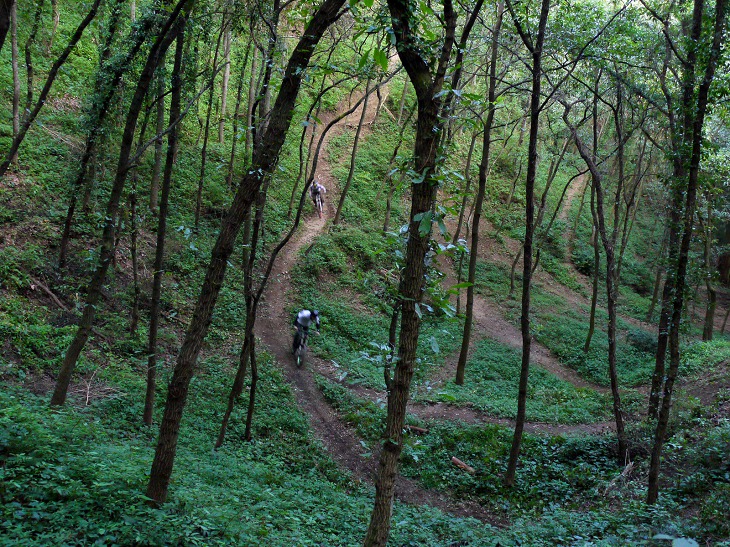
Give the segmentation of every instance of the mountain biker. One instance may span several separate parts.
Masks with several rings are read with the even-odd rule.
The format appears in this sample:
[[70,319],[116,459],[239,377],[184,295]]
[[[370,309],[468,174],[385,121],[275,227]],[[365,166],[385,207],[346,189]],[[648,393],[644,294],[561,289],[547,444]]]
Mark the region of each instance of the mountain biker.
[[314,310],[302,309],[297,315],[294,320],[293,325],[297,329],[297,333],[294,338],[292,352],[296,352],[299,341],[302,337],[306,337],[308,334],[310,325],[314,322],[316,327],[318,335],[320,331],[320,319],[318,310]]
[[316,199],[318,195],[324,204],[324,195],[327,193],[326,188],[315,179],[312,184],[310,188],[310,196],[316,208]]

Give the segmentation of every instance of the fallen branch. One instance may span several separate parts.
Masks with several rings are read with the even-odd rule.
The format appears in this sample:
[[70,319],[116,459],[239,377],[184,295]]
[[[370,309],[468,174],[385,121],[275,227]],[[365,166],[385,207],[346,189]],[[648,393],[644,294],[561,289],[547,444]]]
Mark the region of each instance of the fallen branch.
[[35,290],[36,286],[41,289],[51,298],[56,305],[68,313],[69,308],[63,304],[61,300],[43,283],[34,278],[29,276],[31,283],[31,289]]
[[475,474],[476,470],[472,467],[462,461],[454,456],[452,456],[451,461],[452,463],[461,469],[471,474]]
[[618,476],[613,479],[607,486],[605,490],[603,495],[606,496],[609,490],[615,486],[620,480],[623,481],[627,479],[632,473],[634,469],[635,465],[633,461],[629,461],[629,462]]
[[[70,312],[71,310],[43,283],[36,279],[31,276],[28,276],[31,282],[30,289],[35,291],[36,287],[40,288],[43,292],[47,294],[56,305],[66,312]],[[106,343],[109,344],[108,338],[102,334],[97,330],[97,329],[93,328],[91,330],[93,334],[101,339]]]

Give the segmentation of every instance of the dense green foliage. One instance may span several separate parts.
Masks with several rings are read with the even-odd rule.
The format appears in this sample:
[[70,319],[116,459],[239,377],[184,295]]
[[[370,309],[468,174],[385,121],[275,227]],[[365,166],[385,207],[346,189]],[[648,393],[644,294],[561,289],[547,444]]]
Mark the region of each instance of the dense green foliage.
[[[158,216],[148,206],[155,147],[142,153],[124,192],[115,260],[105,282],[92,337],[75,370],[69,405],[51,410],[47,404],[64,353],[77,329],[89,278],[97,264],[106,203],[114,177],[124,117],[151,38],[130,65],[110,107],[84,188],[72,188],[98,96],[93,93],[112,6],[106,2],[60,73],[10,172],[0,180],[0,545],[358,545],[363,539],[374,491],[342,469],[318,440],[275,359],[259,344],[259,381],[251,442],[243,441],[247,390],[237,403],[224,447],[212,449],[238,362],[245,311],[239,237],[191,386],[168,503],[153,508],[144,495],[158,430],[142,426],[151,284]],[[665,474],[659,504],[644,505],[649,450],[654,440],[651,424],[644,421],[646,387],[655,363],[657,306],[647,324],[655,276],[668,266],[663,242],[669,186],[660,148],[647,152],[645,179],[639,180],[642,131],[657,138],[666,129],[654,118],[628,136],[626,180],[639,186],[633,210],[625,193],[619,213],[626,228],[619,295],[618,376],[628,427],[630,461],[618,461],[614,434],[603,430],[613,415],[607,390],[576,386],[533,364],[528,385],[527,422],[516,486],[507,489],[502,482],[517,404],[518,351],[475,332],[463,387],[450,379],[465,321],[454,314],[456,266],[469,256],[446,247],[466,197],[461,239],[467,240],[479,159],[485,87],[480,74],[464,82],[452,120],[453,142],[439,152],[441,186],[428,269],[411,404],[439,405],[456,414],[466,407],[481,417],[473,423],[420,419],[414,408],[406,422],[429,430],[423,435],[407,432],[401,470],[420,487],[482,505],[500,527],[425,506],[395,505],[391,545],[662,545],[671,537],[730,546],[730,444],[727,335],[715,333],[714,342],[699,342],[707,279],[719,285],[717,268],[707,269],[699,236],[693,243],[680,375],[664,457]],[[383,99],[378,117],[363,133],[341,225],[328,224],[295,259],[287,314],[303,307],[320,309],[323,336],[310,338],[312,352],[323,365],[306,365],[333,411],[357,433],[365,460],[377,455],[386,417],[385,368],[389,361],[388,332],[403,264],[410,183],[415,117],[400,129],[415,100],[400,73],[370,103]],[[221,221],[248,166],[246,117],[241,110],[233,136],[235,88],[240,83],[245,110],[249,83],[259,86],[269,5],[252,12],[240,2],[198,3],[185,46],[185,107],[173,176],[164,271],[155,424],[159,423],[175,357],[190,320]],[[531,326],[534,339],[590,384],[608,386],[604,252],[596,273],[589,184],[572,146],[544,192],[564,138],[559,105],[545,103],[536,192],[545,209],[536,237],[541,257],[533,287]],[[382,15],[356,3],[320,44],[303,83],[290,131],[270,177],[254,281],[259,281],[270,252],[290,228],[302,190],[310,130],[343,109],[388,60],[381,35]],[[505,35],[502,61],[510,65],[500,92],[476,275],[476,298],[489,300],[518,331],[522,263],[516,265],[515,292],[510,295],[510,267],[525,235],[524,71],[512,28]],[[715,105],[706,145],[716,156],[703,158],[701,220],[718,227],[710,232],[711,262],[726,250],[719,241],[726,220],[724,151],[728,148],[725,107]],[[586,50],[596,66],[580,68],[587,76],[623,47],[625,79],[642,89],[652,82],[631,72],[637,56],[663,50],[632,7],[611,36]],[[34,95],[90,3],[61,3],[58,29],[53,24],[55,2],[44,3],[39,33],[29,52],[35,68]],[[554,62],[573,51],[609,8],[559,4],[548,50]],[[312,12],[309,2],[296,2],[285,11],[272,60],[271,90],[276,94],[293,40]],[[326,198],[334,205],[348,175],[355,129],[352,123],[331,132],[325,157],[336,183]],[[220,79],[210,93],[205,88],[223,32],[221,14],[232,9],[231,79],[226,110],[221,112]],[[10,37],[0,52],[0,150],[6,150],[12,137]],[[118,63],[132,42],[132,29],[150,15],[152,2],[139,1],[134,25],[125,2],[109,66]],[[131,261],[131,201],[135,196],[142,321],[129,332],[134,289]],[[616,194],[615,129],[606,112],[605,136],[596,149],[605,160],[607,202]],[[21,111],[27,94],[23,49],[32,28],[33,1],[19,4]],[[67,267],[57,269],[60,236],[72,195],[89,197],[74,213]],[[168,88],[162,98],[147,96],[135,141],[153,138],[157,100],[169,106]],[[594,274],[600,283],[596,329],[589,352],[584,350]],[[468,48],[467,66],[486,51],[492,8]],[[439,18],[430,3],[419,3],[425,50],[438,40],[428,25]],[[207,114],[211,121],[199,222],[194,221]],[[385,199],[394,185],[390,224],[384,234]],[[170,53],[156,75],[169,83],[173,59]],[[632,88],[631,108],[648,110],[648,102]],[[472,475],[450,463],[453,456],[476,468]],[[302,223],[315,217],[305,196]],[[468,174],[467,157],[472,135],[477,138]],[[715,95],[726,94],[727,66]],[[726,287],[719,286],[721,310],[727,309]],[[225,139],[218,143],[217,124],[222,117]],[[311,110],[312,102],[327,85],[333,85]],[[227,182],[234,139],[237,147]],[[257,73],[249,51],[257,51]]]

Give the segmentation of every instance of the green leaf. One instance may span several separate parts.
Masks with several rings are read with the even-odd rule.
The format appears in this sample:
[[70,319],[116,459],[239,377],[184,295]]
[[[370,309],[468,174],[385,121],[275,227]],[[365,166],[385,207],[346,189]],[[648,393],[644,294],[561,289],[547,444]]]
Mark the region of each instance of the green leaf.
[[469,282],[460,282],[462,283],[458,283],[452,286],[451,289],[456,289],[467,288],[473,285]]
[[441,351],[440,350],[437,340],[432,336],[430,340],[432,352],[437,354]]
[[419,235],[423,237],[428,235],[431,232],[432,212],[427,210],[419,220]]
[[367,50],[360,58],[358,64],[358,70],[362,70],[368,63],[371,50]]
[[442,218],[438,218],[437,222],[438,224],[441,235],[445,237],[447,234],[447,229],[444,223]]
[[363,0],[363,3],[366,7],[371,8],[373,5],[374,4],[374,0]]
[[388,71],[388,60],[386,52],[380,49],[376,48],[373,54],[373,60],[378,64],[379,64],[383,71]]

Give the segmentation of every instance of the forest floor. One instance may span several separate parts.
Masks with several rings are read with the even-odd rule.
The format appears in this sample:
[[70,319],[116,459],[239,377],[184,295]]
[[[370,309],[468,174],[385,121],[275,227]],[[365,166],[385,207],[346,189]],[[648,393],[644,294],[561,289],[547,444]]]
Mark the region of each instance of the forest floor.
[[[309,353],[305,367],[298,368],[291,353],[293,331],[289,304],[296,300],[292,293],[291,272],[301,252],[328,228],[328,219],[334,217],[340,191],[327,159],[327,147],[330,137],[348,127],[356,126],[361,113],[359,109],[337,123],[323,141],[323,151],[318,160],[317,177],[326,188],[325,213],[321,220],[314,212],[304,218],[299,230],[277,257],[265,294],[256,329],[257,334],[277,360],[293,388],[298,405],[309,417],[310,424],[315,434],[335,460],[358,480],[372,483],[376,474],[377,455],[368,455],[359,438],[328,404],[317,385],[315,375],[319,374],[334,382],[343,383],[360,397],[375,402],[384,401],[385,392],[339,381],[339,369]],[[460,516],[471,516],[496,525],[504,524],[499,518],[477,504],[453,499],[441,493],[425,490],[409,479],[399,477],[396,490],[396,497],[405,503],[430,505]],[[521,348],[522,341],[519,329],[504,318],[497,305],[477,294],[474,307],[475,331],[479,337],[488,337],[512,347]],[[428,404],[410,403],[410,413],[424,420],[459,421],[470,423],[491,423],[511,427],[515,425],[513,420],[497,418],[471,408],[438,403]],[[605,388],[587,382],[571,369],[565,366],[545,347],[533,340],[533,361],[574,386],[605,392]],[[569,425],[539,423],[529,423],[524,427],[528,432],[547,434],[599,434],[613,429],[612,422]],[[446,359],[445,366],[432,377],[435,383],[443,383],[454,369],[458,354]],[[375,115],[375,106],[371,101],[365,118],[366,132]],[[333,118],[334,113],[322,118],[323,128]],[[449,273],[448,284],[455,283],[454,275]]]

